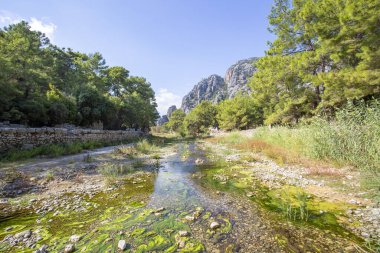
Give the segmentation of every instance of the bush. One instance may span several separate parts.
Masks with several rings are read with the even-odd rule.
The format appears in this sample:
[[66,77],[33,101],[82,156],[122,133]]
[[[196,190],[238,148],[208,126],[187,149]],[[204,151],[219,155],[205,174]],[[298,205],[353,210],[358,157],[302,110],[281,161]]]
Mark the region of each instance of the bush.
[[154,144],[150,143],[148,140],[144,139],[139,141],[138,141],[135,146],[135,149],[139,152],[144,154],[148,154],[157,150],[159,148]]

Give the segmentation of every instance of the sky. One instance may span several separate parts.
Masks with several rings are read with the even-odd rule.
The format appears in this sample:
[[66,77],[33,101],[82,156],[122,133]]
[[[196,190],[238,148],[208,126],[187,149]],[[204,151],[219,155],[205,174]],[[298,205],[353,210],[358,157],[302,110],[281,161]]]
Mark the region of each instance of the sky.
[[45,33],[55,45],[86,53],[100,52],[109,66],[122,66],[129,70],[131,75],[145,77],[151,84],[156,93],[159,114],[164,114],[170,105],[180,106],[182,98],[202,79],[212,74],[224,75],[228,67],[239,60],[256,56],[264,56],[268,41],[273,40],[273,36],[267,31],[268,23],[267,19],[273,0],[267,0],[81,0],[0,0],[0,27],[23,20],[28,21],[32,29]]

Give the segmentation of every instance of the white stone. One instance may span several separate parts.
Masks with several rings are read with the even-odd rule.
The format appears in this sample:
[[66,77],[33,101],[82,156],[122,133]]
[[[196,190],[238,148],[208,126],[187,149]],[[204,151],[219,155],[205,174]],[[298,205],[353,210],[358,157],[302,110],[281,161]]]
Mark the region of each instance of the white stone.
[[216,229],[220,227],[220,224],[217,222],[215,221],[211,223],[210,226],[211,229]]
[[77,235],[72,235],[70,238],[70,242],[76,243],[77,242],[81,240],[81,236]]
[[127,246],[127,244],[125,240],[119,240],[118,244],[118,248],[121,250],[125,250]]
[[189,232],[188,234],[188,231],[186,231],[182,230],[184,231],[179,231],[179,236],[184,237],[188,236]]

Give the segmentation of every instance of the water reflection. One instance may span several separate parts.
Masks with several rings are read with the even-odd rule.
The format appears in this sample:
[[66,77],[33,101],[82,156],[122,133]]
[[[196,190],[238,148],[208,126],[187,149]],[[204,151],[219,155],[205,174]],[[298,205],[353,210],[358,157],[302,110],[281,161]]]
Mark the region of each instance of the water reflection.
[[185,160],[187,161],[182,161],[182,155],[189,149],[192,153],[194,150],[194,145],[190,144],[178,144],[178,152],[166,158],[165,159],[158,171],[154,186],[154,191],[148,206],[159,207],[164,206],[168,208],[189,208],[201,204],[200,200],[203,196],[203,193],[196,188],[190,176],[196,171],[192,156]]

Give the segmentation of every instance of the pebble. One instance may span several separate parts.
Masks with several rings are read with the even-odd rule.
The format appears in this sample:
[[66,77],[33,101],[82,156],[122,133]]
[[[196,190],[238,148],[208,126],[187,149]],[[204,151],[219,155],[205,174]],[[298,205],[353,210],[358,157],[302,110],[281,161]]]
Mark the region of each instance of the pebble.
[[186,217],[185,215],[185,219],[188,221],[194,221],[195,219],[195,217],[187,215]]
[[70,242],[75,243],[81,240],[82,237],[78,235],[72,235],[70,238]]
[[13,230],[13,227],[11,226],[9,227],[8,227],[4,230],[7,232]]
[[15,235],[15,237],[19,239],[22,238],[29,238],[32,234],[31,230],[26,230],[21,232],[20,232]]
[[186,243],[186,242],[181,240],[181,241],[178,242],[178,247],[180,248],[184,248]]
[[202,159],[199,158],[195,160],[195,164],[199,165],[204,164],[205,161]]
[[67,253],[71,253],[75,251],[75,246],[73,244],[69,244],[65,246],[64,252]]
[[351,199],[347,202],[350,204],[357,204],[357,201],[355,199]]
[[253,197],[254,195],[254,193],[253,192],[249,192],[245,195],[248,197]]
[[179,231],[179,236],[184,237],[188,236],[189,232],[188,234],[188,231],[186,231],[182,230],[184,231]]
[[118,244],[118,248],[121,250],[125,250],[127,246],[126,241],[124,240],[119,240]]
[[48,252],[47,249],[47,245],[42,245],[40,248],[35,251],[35,253],[47,253]]
[[368,233],[364,232],[362,232],[361,235],[362,236],[366,238],[369,238],[370,236]]
[[220,227],[220,224],[219,223],[214,221],[214,222],[211,223],[210,226],[211,229],[216,229]]

